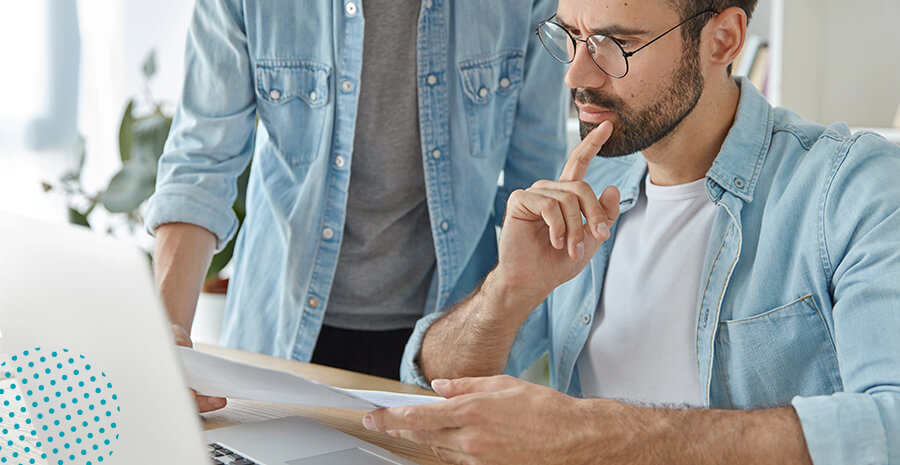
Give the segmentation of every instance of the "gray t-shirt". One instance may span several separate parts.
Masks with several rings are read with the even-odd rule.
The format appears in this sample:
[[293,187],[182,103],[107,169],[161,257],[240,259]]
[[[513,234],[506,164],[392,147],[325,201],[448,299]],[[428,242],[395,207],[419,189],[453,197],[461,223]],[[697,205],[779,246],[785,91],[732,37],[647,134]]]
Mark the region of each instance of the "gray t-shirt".
[[363,64],[343,242],[324,322],[327,325],[345,329],[366,330],[387,330],[413,327],[423,313],[436,262],[427,204],[417,108],[416,51],[417,29],[420,6],[419,1],[364,0],[365,26]]

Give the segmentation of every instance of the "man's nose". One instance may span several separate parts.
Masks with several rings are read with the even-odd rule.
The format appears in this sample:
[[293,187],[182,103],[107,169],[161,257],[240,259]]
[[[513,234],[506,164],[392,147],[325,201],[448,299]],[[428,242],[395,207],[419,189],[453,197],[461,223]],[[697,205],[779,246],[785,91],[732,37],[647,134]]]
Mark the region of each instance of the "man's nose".
[[565,76],[565,82],[567,86],[574,89],[579,88],[599,88],[604,86],[611,78],[598,67],[591,57],[587,49],[587,44],[581,42],[577,42],[574,60],[570,64]]

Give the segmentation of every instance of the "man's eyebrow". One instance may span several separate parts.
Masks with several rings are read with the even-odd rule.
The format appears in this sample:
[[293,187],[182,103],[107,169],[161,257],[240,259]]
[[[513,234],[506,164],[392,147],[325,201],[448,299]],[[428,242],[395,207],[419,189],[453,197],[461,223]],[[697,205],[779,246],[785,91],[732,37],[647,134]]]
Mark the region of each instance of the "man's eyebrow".
[[[605,27],[592,29],[586,32],[593,34],[599,34],[609,36],[625,35],[630,36],[635,36],[647,34],[647,31],[640,29],[627,27],[619,25],[613,25]],[[566,30],[570,32],[578,28],[569,25],[560,17],[556,15],[555,21]]]

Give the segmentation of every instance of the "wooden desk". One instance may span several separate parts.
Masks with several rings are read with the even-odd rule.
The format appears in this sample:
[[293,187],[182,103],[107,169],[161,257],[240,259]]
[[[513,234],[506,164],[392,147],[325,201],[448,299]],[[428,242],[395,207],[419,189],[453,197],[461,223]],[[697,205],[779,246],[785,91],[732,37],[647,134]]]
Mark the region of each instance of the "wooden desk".
[[[209,430],[239,424],[290,416],[303,416],[386,449],[398,455],[423,465],[436,465],[441,464],[429,447],[420,446],[411,442],[367,430],[362,426],[361,419],[366,411],[305,406],[229,399],[226,408],[217,411],[201,414],[204,429]],[[404,393],[434,395],[433,392],[400,382],[319,365],[299,362],[217,346],[198,344],[195,348],[201,351],[237,361],[289,372],[314,380],[343,388],[381,390]]]

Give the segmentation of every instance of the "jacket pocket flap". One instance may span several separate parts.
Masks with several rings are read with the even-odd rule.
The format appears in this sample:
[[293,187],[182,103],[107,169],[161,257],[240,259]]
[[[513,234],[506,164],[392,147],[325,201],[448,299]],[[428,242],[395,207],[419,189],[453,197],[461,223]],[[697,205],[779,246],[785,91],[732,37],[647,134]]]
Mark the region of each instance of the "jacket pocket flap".
[[329,96],[329,86],[330,66],[323,63],[310,60],[268,60],[257,62],[257,86],[258,96],[265,101],[276,104],[282,104],[290,101],[295,98],[300,98],[313,108],[325,106],[328,102]]
[[483,104],[488,102],[495,93],[513,91],[521,85],[522,73],[524,62],[524,53],[518,50],[507,50],[487,56],[474,58],[464,61],[459,64],[461,78],[465,95],[474,102]]

